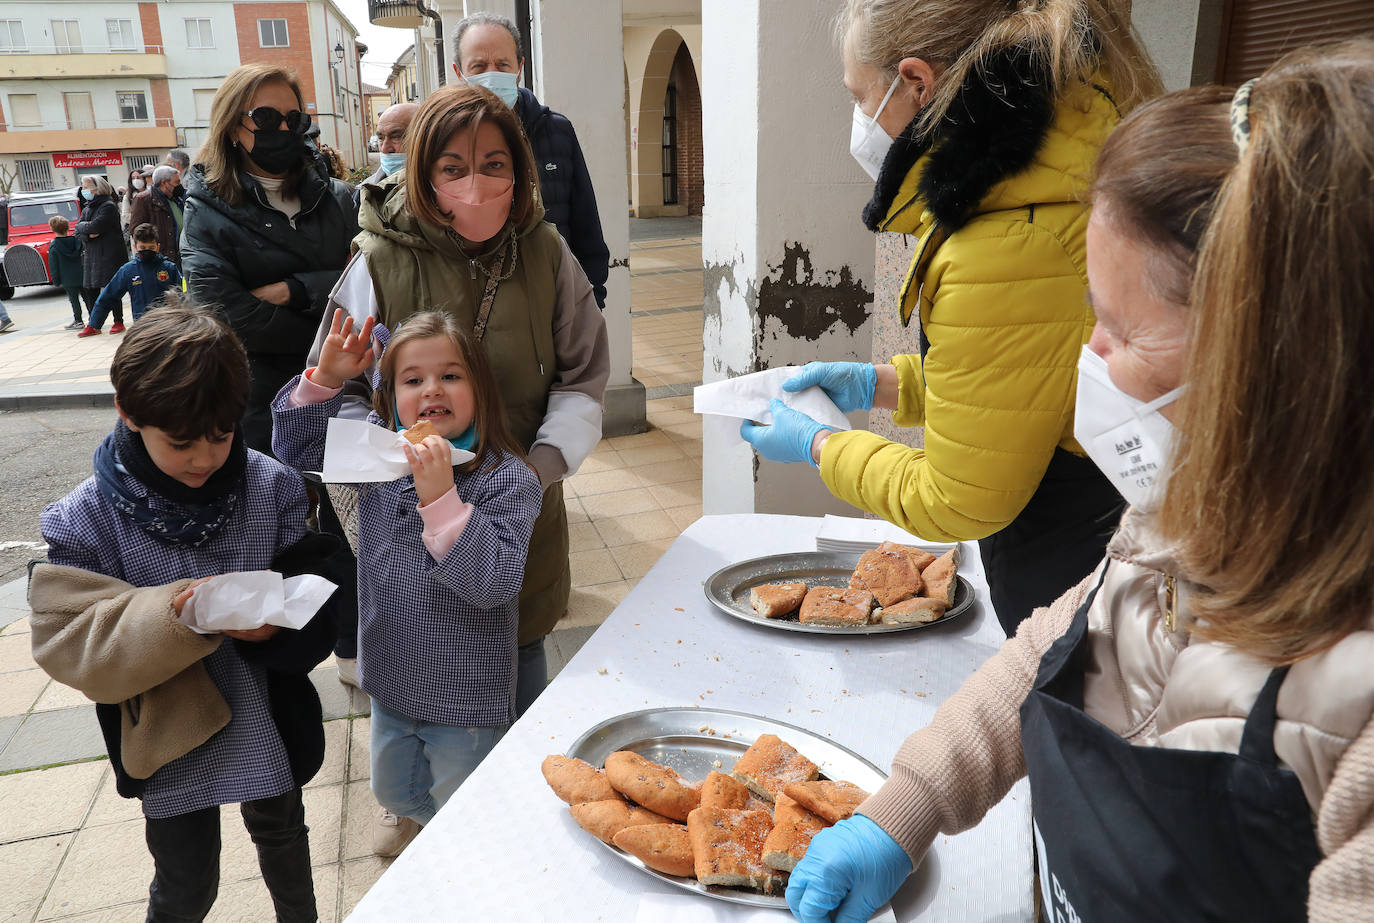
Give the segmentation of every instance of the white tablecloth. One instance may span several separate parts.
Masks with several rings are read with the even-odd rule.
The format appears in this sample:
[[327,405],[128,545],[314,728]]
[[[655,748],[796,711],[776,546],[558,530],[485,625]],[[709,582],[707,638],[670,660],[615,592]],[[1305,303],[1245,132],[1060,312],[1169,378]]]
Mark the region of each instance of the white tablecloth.
[[[564,752],[584,731],[610,717],[650,707],[699,705],[759,714],[822,733],[886,768],[906,735],[929,722],[936,706],[999,647],[1004,637],[990,606],[976,544],[965,543],[962,570],[980,600],[974,612],[944,627],[866,637],[821,636],[757,627],[720,613],[703,597],[706,577],[725,565],[760,555],[813,550],[819,518],[756,515],[706,516],[685,531],[357,907],[349,920],[635,921],[645,893],[667,898],[693,919],[739,922],[758,918],[747,909],[681,892],[617,859],[576,825],[541,777],[540,764],[547,754]],[[932,853],[897,894],[894,905],[898,921],[1021,921],[1033,917],[1029,790],[1023,779],[978,827],[954,837],[938,836]],[[768,919],[791,919],[782,912],[762,911]]]

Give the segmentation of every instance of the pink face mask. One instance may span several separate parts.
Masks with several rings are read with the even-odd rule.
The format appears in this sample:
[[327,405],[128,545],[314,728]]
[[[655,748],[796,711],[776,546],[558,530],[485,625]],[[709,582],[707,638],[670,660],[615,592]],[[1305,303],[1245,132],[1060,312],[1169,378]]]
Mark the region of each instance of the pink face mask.
[[509,218],[513,197],[513,180],[476,173],[435,187],[435,192],[439,206],[451,215],[451,226],[464,239],[477,243],[488,241],[499,233]]

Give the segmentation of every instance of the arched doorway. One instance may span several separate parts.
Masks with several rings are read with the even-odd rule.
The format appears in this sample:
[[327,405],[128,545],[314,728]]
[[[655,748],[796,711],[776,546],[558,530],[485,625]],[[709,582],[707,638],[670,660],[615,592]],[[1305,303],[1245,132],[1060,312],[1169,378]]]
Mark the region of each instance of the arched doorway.
[[[702,172],[701,95],[696,71],[689,46],[677,29],[667,28],[656,33],[651,41],[632,42],[627,33],[626,50],[628,72],[643,75],[629,85],[632,107],[630,132],[631,206],[637,217],[700,214],[702,205]],[[636,66],[636,58],[643,61],[642,70]]]

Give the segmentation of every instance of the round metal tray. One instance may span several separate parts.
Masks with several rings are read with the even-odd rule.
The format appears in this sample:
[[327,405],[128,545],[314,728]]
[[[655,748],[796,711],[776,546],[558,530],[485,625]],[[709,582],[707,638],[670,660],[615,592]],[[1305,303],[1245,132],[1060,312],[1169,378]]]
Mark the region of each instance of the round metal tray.
[[[713,769],[727,773],[760,734],[774,733],[818,765],[823,778],[849,781],[872,793],[886,780],[887,774],[859,754],[825,737],[787,723],[734,711],[699,708],[656,708],[624,714],[601,722],[578,738],[567,751],[568,757],[579,758],[600,769],[609,753],[629,749],[654,762],[671,767],[690,782],[702,781]],[[595,840],[618,857],[666,884],[722,901],[787,910],[785,897],[738,889],[703,885],[695,879],[671,876],[649,868],[642,861],[610,844]]]
[[974,607],[973,587],[962,577],[958,577],[953,606],[939,619],[932,622],[898,625],[873,624],[849,627],[824,626],[800,622],[795,614],[779,619],[764,618],[756,614],[749,600],[750,592],[756,586],[770,583],[803,582],[811,586],[846,587],[861,554],[848,552],[802,552],[765,556],[729,565],[712,574],[704,584],[704,591],[708,600],[724,613],[746,622],[779,630],[832,635],[871,635],[939,627],[962,616]]

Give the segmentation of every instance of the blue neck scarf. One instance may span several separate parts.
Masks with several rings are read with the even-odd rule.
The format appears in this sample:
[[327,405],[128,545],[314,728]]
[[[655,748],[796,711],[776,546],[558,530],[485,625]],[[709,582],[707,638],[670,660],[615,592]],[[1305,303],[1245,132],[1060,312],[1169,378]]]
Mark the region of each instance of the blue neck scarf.
[[[477,442],[477,433],[474,422],[462,433],[456,437],[447,439],[454,448],[474,453]],[[398,409],[395,399],[393,399],[393,429],[399,432],[404,428],[400,426]]]

